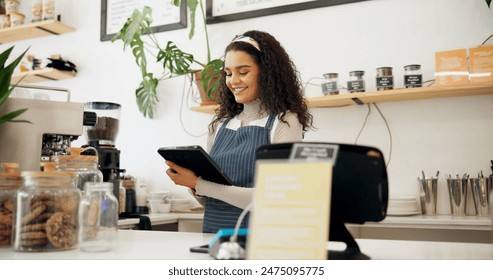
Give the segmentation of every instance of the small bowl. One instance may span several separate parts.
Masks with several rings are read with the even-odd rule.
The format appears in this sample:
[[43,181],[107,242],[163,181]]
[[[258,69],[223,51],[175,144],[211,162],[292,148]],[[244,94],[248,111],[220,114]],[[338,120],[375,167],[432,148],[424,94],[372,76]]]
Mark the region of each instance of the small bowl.
[[158,207],[159,213],[169,213],[171,208],[171,204],[167,203],[161,203],[163,204],[159,204]]

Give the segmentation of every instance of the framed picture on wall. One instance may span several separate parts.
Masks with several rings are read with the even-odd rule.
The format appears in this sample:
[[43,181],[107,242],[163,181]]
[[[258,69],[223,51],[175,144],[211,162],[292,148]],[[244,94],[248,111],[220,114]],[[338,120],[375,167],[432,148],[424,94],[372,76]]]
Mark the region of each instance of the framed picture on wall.
[[207,23],[215,23],[238,20],[263,16],[291,12],[321,7],[365,1],[369,0],[276,0],[262,1],[240,0],[236,1],[226,0],[206,0],[206,5]]
[[101,24],[100,41],[107,41],[116,35],[123,26],[128,18],[130,17],[135,9],[142,11],[144,6],[149,6],[152,10],[152,17],[153,21],[151,26],[154,33],[183,28],[187,27],[187,18],[186,1],[181,1],[180,7],[174,6],[171,1],[155,0],[101,0]]

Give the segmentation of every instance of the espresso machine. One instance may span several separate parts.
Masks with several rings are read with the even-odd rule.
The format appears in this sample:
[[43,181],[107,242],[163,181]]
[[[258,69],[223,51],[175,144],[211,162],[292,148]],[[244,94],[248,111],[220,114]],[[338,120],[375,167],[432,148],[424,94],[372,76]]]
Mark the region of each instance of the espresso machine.
[[89,146],[93,147],[97,150],[99,159],[99,168],[103,175],[103,181],[113,183],[113,192],[116,198],[120,201],[120,197],[119,193],[121,174],[125,172],[125,170],[120,168],[120,150],[115,148],[115,143],[119,128],[119,123],[121,111],[121,105],[116,103],[94,101],[96,102],[88,102],[84,104],[84,110],[97,114],[97,120],[95,125],[90,127],[84,127],[84,134]]
[[[70,93],[68,89],[39,86],[17,85],[15,91],[0,108],[0,116],[16,110],[26,108],[28,109],[14,120],[24,120],[29,122],[7,122],[0,125],[0,162],[18,162],[20,171],[39,171],[42,162],[49,162],[51,156],[68,154],[71,142],[77,139],[83,133],[83,126],[90,126],[95,124],[96,118],[95,114],[91,112],[85,112],[83,103],[70,102]],[[64,93],[66,97],[60,98],[60,92]],[[55,101],[53,97],[61,100]]]

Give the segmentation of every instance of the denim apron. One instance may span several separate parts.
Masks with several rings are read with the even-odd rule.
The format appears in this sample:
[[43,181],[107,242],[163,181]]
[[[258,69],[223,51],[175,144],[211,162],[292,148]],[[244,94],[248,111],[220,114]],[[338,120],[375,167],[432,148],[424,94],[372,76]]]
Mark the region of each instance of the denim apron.
[[[260,145],[266,144],[270,144],[270,135],[276,115],[272,114],[268,118],[265,127],[257,126],[248,126],[239,127],[236,131],[227,128],[229,120],[225,121],[218,131],[214,143],[210,152],[210,156],[233,182],[236,186],[252,188],[254,178],[256,150]],[[203,228],[203,232],[215,233],[222,228],[234,228],[242,209],[217,199],[206,197],[205,202],[205,210]],[[248,227],[248,219],[249,215],[246,215],[241,225],[242,229]]]

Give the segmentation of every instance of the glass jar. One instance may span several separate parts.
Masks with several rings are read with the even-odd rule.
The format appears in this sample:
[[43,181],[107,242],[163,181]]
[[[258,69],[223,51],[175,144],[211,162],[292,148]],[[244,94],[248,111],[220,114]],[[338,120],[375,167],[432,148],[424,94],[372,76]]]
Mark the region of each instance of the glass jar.
[[70,148],[70,155],[55,156],[53,160],[58,162],[56,169],[60,171],[64,171],[73,172],[77,175],[76,178],[76,185],[78,189],[82,191],[86,182],[103,182],[103,176],[102,172],[98,168],[99,163],[98,160],[98,156],[90,155],[81,155],[82,152],[90,149],[94,150],[97,155],[97,150],[91,146],[86,148]]
[[16,193],[14,222],[15,226],[14,230],[13,249],[16,251],[59,251],[77,248],[78,242],[78,207],[81,193],[75,186],[75,173],[56,171],[52,172],[30,171],[23,171],[21,175],[23,182],[21,189]]
[[335,95],[339,94],[338,79],[338,73],[327,73],[323,75],[325,79],[325,82],[321,84],[322,92],[325,96],[330,95]]
[[84,190],[84,195],[81,200],[79,211],[79,222],[80,226],[79,241],[79,248],[84,251],[95,252],[109,251],[113,249],[116,243],[118,216],[118,202],[116,198],[113,194],[113,183],[102,183],[86,182]]
[[0,247],[8,247],[11,245],[13,222],[14,202],[14,198],[17,191],[20,187],[22,183],[22,181],[19,173],[14,170],[19,167],[19,163],[1,163],[0,165],[4,170],[4,172],[0,173]]
[[358,70],[356,71],[351,71],[349,74],[349,79],[347,83],[348,90],[350,93],[365,92],[365,84],[364,77],[365,71]]
[[415,64],[410,64],[412,65],[408,65],[404,66],[404,86],[407,88],[421,87],[422,85],[422,80],[421,65]]
[[388,90],[392,90],[394,86],[393,75],[392,70],[394,69],[391,67],[381,67],[376,69],[377,74],[376,75],[376,85],[377,91]]

